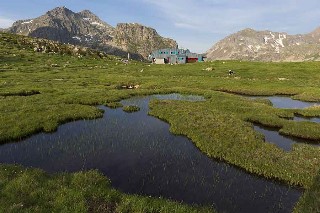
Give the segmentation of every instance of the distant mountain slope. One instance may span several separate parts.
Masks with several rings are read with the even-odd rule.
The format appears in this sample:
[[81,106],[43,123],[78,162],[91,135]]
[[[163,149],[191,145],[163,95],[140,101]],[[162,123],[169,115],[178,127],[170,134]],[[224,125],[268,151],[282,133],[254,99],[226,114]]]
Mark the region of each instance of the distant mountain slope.
[[209,60],[218,60],[229,59],[246,60],[269,61],[297,61],[320,60],[320,27],[311,33],[298,35],[288,35],[287,33],[283,33],[268,31],[256,31],[252,29],[245,29],[229,36],[221,40],[208,50],[206,54]]
[[173,40],[168,38],[164,38],[159,35],[155,29],[148,27],[135,23],[119,23],[116,27],[114,33],[114,37],[113,41],[114,41],[116,45],[127,51],[133,52],[137,52],[145,57],[146,57],[154,50],[169,47],[175,48],[177,46],[177,42]]
[[63,44],[59,42],[45,39],[41,38],[36,38],[8,33],[4,32],[0,32],[0,45],[6,53],[9,49],[12,51],[29,51],[36,52],[44,54],[45,53],[51,54],[70,55],[75,56],[79,58],[86,57],[91,57],[97,59],[102,58],[106,58],[110,59],[113,58],[117,58],[108,55],[104,52],[91,49],[86,47],[82,47],[70,44]]
[[165,47],[174,47],[178,44],[174,40],[161,37],[154,29],[137,24],[118,24],[116,28],[113,27],[105,22],[88,10],[86,10],[76,13],[64,7],[58,7],[37,18],[17,21],[8,30],[8,32],[29,36],[43,38],[70,44],[86,46],[95,49],[102,50],[110,54],[126,56],[128,51],[136,58],[147,57],[152,50]]

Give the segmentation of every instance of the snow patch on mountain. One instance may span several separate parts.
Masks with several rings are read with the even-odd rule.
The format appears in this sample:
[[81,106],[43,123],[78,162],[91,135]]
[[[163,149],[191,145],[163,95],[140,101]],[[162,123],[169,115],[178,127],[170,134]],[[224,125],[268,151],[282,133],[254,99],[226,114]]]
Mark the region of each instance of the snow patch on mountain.
[[104,27],[105,25],[98,22],[91,22],[92,25],[95,25]]
[[22,22],[21,24],[30,24],[34,21],[33,20],[29,20],[29,21]]
[[282,47],[284,47],[283,40],[287,37],[284,35],[279,34],[279,38],[275,40],[276,43]]
[[273,40],[274,38],[275,40],[275,36],[271,31],[270,34]]
[[265,35],[264,38],[264,44],[266,45],[270,44],[270,46],[274,48],[275,52],[276,53],[280,53],[280,48],[284,48],[285,46],[283,42],[285,38],[286,39],[287,38],[286,34],[282,34],[280,33],[278,34],[278,38],[276,38],[276,35],[271,32],[269,32],[269,35]]
[[267,44],[268,44],[268,40],[272,39],[267,36],[265,36],[264,39],[264,43]]
[[79,40],[81,43],[81,38],[77,36],[73,36],[72,38],[76,40]]

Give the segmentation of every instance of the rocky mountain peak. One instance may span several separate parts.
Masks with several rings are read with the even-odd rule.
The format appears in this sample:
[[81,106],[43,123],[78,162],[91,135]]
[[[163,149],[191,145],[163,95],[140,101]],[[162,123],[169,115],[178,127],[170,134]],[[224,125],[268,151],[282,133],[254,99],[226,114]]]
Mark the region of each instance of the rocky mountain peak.
[[143,37],[150,36],[159,36],[159,35],[155,29],[148,27],[142,25],[137,23],[118,23],[116,27],[116,31],[121,32],[125,32],[126,34],[130,34],[133,36],[145,36]]
[[320,60],[319,52],[320,44],[320,28],[309,34],[301,35],[290,35],[284,32],[275,32],[267,30],[263,31],[258,31],[248,28],[230,35],[216,43],[214,46],[207,51],[207,56],[209,60],[246,60],[269,61],[295,61],[316,60]]
[[152,51],[156,49],[167,48],[174,48],[177,46],[177,42],[171,39],[161,37],[155,29],[148,27],[135,23],[118,23],[115,30],[114,40],[118,46],[120,46],[124,49],[131,52],[138,52],[146,58]]
[[320,36],[320,27],[317,28],[309,34],[316,36]]
[[155,29],[138,24],[132,23],[124,23],[118,24],[116,28],[113,27],[88,10],[84,10],[78,13],[72,11],[65,7],[58,7],[37,18],[25,20],[21,20],[14,23],[12,27],[7,30],[9,32],[32,37],[43,38],[56,41],[89,47],[95,49],[104,51],[110,54],[126,56],[129,51],[133,57],[139,59],[143,56],[146,57],[155,49],[174,47],[176,46],[176,42],[171,39],[161,37]]
[[73,12],[64,6],[60,6],[62,7],[57,7],[51,10],[46,13],[48,15],[52,15],[54,16],[64,14],[73,14]]
[[94,25],[99,28],[108,28],[105,30],[107,30],[109,34],[113,34],[113,32],[114,28],[110,25],[103,21],[97,16],[89,10],[84,10],[76,14],[78,15],[86,22],[92,25]]
[[79,14],[83,16],[90,17],[98,17],[96,15],[89,10],[84,10],[78,13]]
[[241,32],[254,32],[255,30],[251,28],[246,28],[240,31]]

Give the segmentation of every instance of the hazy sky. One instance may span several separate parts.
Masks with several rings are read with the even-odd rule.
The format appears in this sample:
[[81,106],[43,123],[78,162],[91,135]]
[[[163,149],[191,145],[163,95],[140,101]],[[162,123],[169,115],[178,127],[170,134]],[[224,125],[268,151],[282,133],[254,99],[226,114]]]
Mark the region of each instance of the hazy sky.
[[14,20],[23,19],[27,19],[37,17],[58,6],[65,6],[75,12],[88,9],[97,15],[106,22],[114,26],[118,23],[123,22],[134,22],[155,28],[160,35],[173,38],[179,43],[180,47],[187,48],[193,51],[201,53],[206,51],[216,42],[228,35],[248,27],[259,30],[268,30],[286,32],[290,34],[308,33],[320,26],[320,0],[268,0],[264,1],[256,0],[0,0],[0,28],[10,27]]

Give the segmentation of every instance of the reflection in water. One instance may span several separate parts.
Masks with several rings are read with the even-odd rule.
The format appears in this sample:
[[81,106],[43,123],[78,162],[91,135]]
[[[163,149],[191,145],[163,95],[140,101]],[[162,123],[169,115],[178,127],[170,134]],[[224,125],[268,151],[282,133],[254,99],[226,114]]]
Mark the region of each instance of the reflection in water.
[[[296,143],[300,143],[316,145],[311,143],[306,140],[295,138],[293,137],[283,136],[279,134],[278,129],[274,128],[270,128],[257,125],[254,125],[254,129],[259,132],[263,134],[265,137],[265,141],[275,144],[279,147],[286,151],[290,151],[292,149],[292,145]],[[310,102],[306,102],[297,100],[293,100],[293,99],[289,97],[275,96],[243,96],[251,99],[255,99],[260,98],[267,99],[271,101],[273,105],[273,107],[279,108],[296,109],[301,109],[319,104],[320,103]],[[314,117],[316,118],[311,118],[299,117],[295,116],[293,120],[298,121],[308,121],[318,123],[320,123],[320,118]]]
[[307,117],[295,116],[293,120],[298,121],[307,121],[316,123],[320,123],[320,118],[318,117],[313,117],[309,118]]
[[302,109],[308,107],[315,106],[313,105],[318,105],[319,103],[312,102],[308,102],[296,100],[293,100],[293,99],[289,97],[275,96],[243,96],[252,99],[254,99],[261,98],[270,100],[275,108],[279,108],[298,109]]
[[301,195],[301,190],[297,189],[248,174],[225,163],[212,160],[198,150],[188,138],[180,136],[176,136],[170,133],[168,124],[147,114],[149,101],[153,98],[189,100],[196,101],[203,100],[203,98],[191,96],[185,97],[175,94],[169,95],[134,98],[122,101],[123,105],[138,105],[141,111],[133,113],[126,113],[119,109],[100,108],[105,110],[104,117],[100,119],[84,121],[78,121],[62,125],[58,128],[57,132],[49,134],[42,133],[38,134],[18,143],[7,144],[0,146],[0,163],[17,163],[27,166],[41,168],[49,172],[57,172],[62,171],[73,172],[81,170],[97,169],[110,178],[114,187],[128,193],[134,193],[159,197],[160,196],[183,202],[214,206],[220,212],[291,212],[294,205]]
[[276,145],[280,148],[286,151],[291,151],[292,149],[292,145],[296,143],[308,144],[309,145],[319,146],[319,144],[313,144],[305,140],[293,137],[286,136],[280,135],[277,128],[274,128],[266,127],[259,125],[255,124],[253,129],[259,132],[265,136],[265,141]]
[[259,132],[265,136],[265,141],[276,145],[286,151],[290,151],[292,149],[292,145],[296,142],[291,139],[285,137],[279,134],[278,130],[274,128],[269,128],[256,125],[254,125],[254,130],[255,130]]

